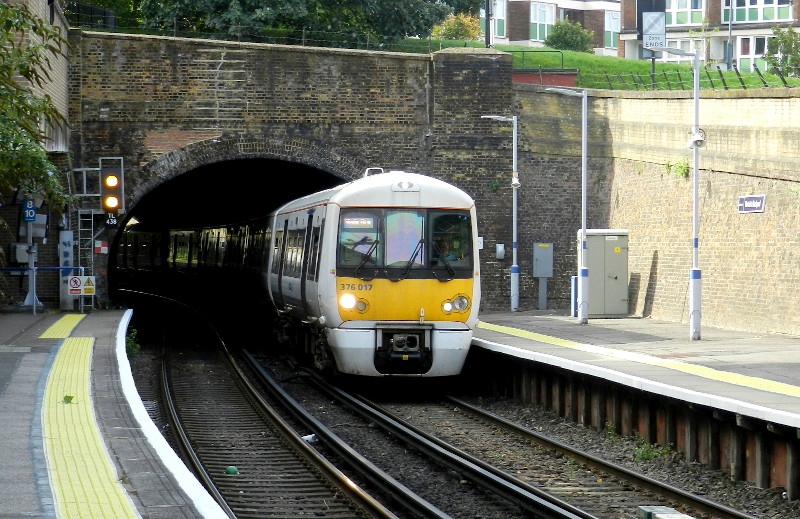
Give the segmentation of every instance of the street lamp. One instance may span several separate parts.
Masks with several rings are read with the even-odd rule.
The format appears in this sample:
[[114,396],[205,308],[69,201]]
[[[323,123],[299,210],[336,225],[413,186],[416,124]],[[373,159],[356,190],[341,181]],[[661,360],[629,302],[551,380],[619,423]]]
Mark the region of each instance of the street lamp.
[[693,57],[693,82],[694,120],[687,146],[693,149],[693,214],[692,237],[692,267],[690,271],[689,294],[689,324],[690,340],[698,340],[702,337],[700,331],[701,323],[701,272],[698,261],[699,231],[699,210],[698,206],[699,194],[699,148],[705,145],[705,133],[699,126],[699,49],[690,52],[675,48],[666,47],[657,49],[672,54]]
[[517,116],[510,117],[497,115],[482,115],[481,118],[513,123],[513,137],[512,144],[513,152],[512,175],[512,192],[513,196],[512,209],[512,264],[510,268],[511,298],[511,311],[515,313],[518,309],[519,295],[519,269],[517,259],[517,192],[520,185],[517,168]]
[[586,238],[587,216],[587,161],[588,95],[587,90],[578,91],[564,88],[547,88],[546,91],[574,97],[582,97],[582,103],[581,161],[581,183],[582,187],[581,200],[581,229],[577,296],[578,324],[588,324],[589,296],[589,274],[586,262],[586,252],[587,242]]

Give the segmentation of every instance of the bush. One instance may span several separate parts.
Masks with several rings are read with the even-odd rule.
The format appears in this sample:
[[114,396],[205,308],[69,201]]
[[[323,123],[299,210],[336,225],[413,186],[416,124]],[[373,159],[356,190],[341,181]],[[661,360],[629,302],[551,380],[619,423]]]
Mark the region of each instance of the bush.
[[764,57],[770,67],[778,70],[782,75],[792,77],[800,77],[800,34],[796,33],[791,26],[783,30],[776,26],[773,30],[774,37],[768,39],[768,45],[767,52]]
[[592,42],[594,38],[594,32],[583,29],[579,22],[573,22],[567,19],[557,21],[549,33],[544,43],[548,47],[561,50],[569,50],[581,52],[592,52]]
[[480,22],[477,16],[466,14],[451,15],[443,22],[443,23],[433,28],[433,38],[448,40],[465,40],[472,41],[477,40],[480,34]]

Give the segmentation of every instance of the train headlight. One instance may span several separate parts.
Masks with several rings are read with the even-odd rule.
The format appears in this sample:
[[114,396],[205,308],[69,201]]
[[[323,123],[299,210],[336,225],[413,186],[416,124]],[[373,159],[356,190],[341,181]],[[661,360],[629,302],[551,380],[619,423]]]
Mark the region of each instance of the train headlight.
[[339,303],[342,308],[346,310],[350,310],[354,309],[354,308],[360,312],[364,312],[367,308],[368,305],[366,301],[362,299],[358,299],[354,294],[346,293],[341,295],[339,299]]
[[463,311],[467,309],[469,305],[469,299],[464,296],[457,296],[452,302],[454,310],[459,311]]
[[342,308],[347,309],[352,309],[356,306],[357,302],[356,298],[353,294],[349,293],[345,293],[340,296],[339,303]]
[[445,301],[442,306],[444,312],[448,313],[454,311],[460,312],[466,310],[469,306],[469,300],[466,296],[460,295],[449,301]]

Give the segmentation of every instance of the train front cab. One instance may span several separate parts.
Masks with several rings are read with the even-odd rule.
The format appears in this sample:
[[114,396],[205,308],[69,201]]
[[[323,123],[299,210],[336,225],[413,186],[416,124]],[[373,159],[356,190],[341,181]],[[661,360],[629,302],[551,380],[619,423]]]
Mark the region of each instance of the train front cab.
[[351,374],[378,376],[385,375],[452,376],[460,373],[470,347],[480,297],[479,278],[475,248],[474,210],[463,209],[393,208],[343,208],[339,216],[337,245],[336,296],[341,324],[325,331],[339,370]]

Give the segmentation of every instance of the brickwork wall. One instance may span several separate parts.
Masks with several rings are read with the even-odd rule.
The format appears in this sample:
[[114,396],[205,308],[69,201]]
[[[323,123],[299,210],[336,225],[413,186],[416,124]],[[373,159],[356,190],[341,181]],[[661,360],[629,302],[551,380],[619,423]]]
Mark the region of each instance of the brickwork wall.
[[[65,57],[58,57],[50,56],[51,69],[49,73],[52,79],[44,84],[43,88],[34,87],[34,91],[45,93],[50,95],[55,105],[63,115],[67,115],[68,96],[67,79],[69,71],[69,48],[64,48]],[[39,18],[49,23],[51,15],[51,8],[45,0],[11,0],[12,3],[27,5],[30,12]],[[58,28],[66,39],[68,30],[61,3],[56,1],[53,5],[53,26]]]
[[[486,149],[485,169],[496,170],[498,163],[510,170],[510,154],[497,148],[509,148],[510,127],[479,118],[485,112],[509,114],[511,94],[511,55],[487,49],[447,49],[431,55],[421,55],[324,49],[94,33],[73,30],[70,38],[76,55],[73,61],[71,112],[76,167],[95,167],[99,156],[124,156],[126,167],[126,206],[133,207],[138,199],[167,180],[198,167],[220,161],[253,157],[275,158],[311,166],[347,179],[361,175],[366,167],[377,166],[405,169],[441,177],[467,190],[481,205],[489,188],[471,169],[476,146]],[[106,256],[95,258],[98,273],[104,272]],[[489,295],[494,281],[491,275],[486,280]]]
[[568,9],[565,16],[570,20],[574,22],[580,23],[582,28],[593,33],[593,38],[591,44],[592,47],[604,47],[605,10],[590,10]]
[[[96,167],[99,155],[125,157],[127,206],[168,179],[213,162],[252,157],[276,158],[308,165],[350,179],[371,165],[391,166],[430,174],[458,184],[476,199],[484,248],[481,254],[485,309],[508,309],[512,235],[511,207],[512,123],[482,119],[481,115],[519,116],[519,153],[518,228],[521,310],[537,308],[538,282],[532,275],[532,247],[535,242],[555,243],[555,275],[548,287],[549,307],[569,307],[569,278],[576,270],[575,235],[580,225],[580,99],[545,92],[542,86],[511,84],[510,55],[490,49],[449,49],[427,56],[71,32],[73,50],[70,102],[75,167]],[[707,133],[707,146],[701,150],[701,209],[700,262],[704,278],[704,324],[799,333],[797,231],[800,226],[800,160],[792,143],[800,141],[800,95],[787,88],[742,92],[702,92],[700,123]],[[685,147],[693,107],[690,92],[628,92],[591,91],[589,110],[589,227],[630,229],[630,311],[635,314],[685,321],[690,248],[691,181],[677,173],[676,163],[690,166],[691,154]],[[767,194],[767,212],[740,216],[735,209],[738,195]],[[498,242],[507,248],[504,260],[493,257]]]
[[[471,194],[476,201],[479,223],[479,232],[484,238],[481,271],[484,308],[508,308],[510,296],[508,274],[511,258],[510,184],[513,158],[511,147],[512,123],[480,118],[483,115],[510,116],[512,103],[511,56],[497,51],[454,48],[434,54],[434,110],[430,149],[432,158],[431,170],[438,177],[451,182]],[[505,260],[496,260],[494,253],[496,243],[504,243],[508,252]]]
[[[700,152],[700,204],[699,261],[703,274],[703,323],[746,330],[800,333],[800,263],[795,259],[800,247],[800,166],[793,144],[800,139],[799,96],[790,90],[776,89],[748,93],[703,92],[700,104],[700,125],[707,133],[707,144]],[[692,153],[685,146],[693,116],[691,93],[650,94],[597,91],[590,93],[588,125],[589,145],[588,228],[622,228],[630,230],[629,269],[630,312],[634,314],[688,322],[688,282],[691,260],[692,178],[680,174],[681,164],[691,175]],[[544,92],[540,87],[516,85],[514,89],[516,107],[522,115],[521,164],[523,191],[525,243],[555,239],[558,256],[551,297],[563,302],[569,293],[569,277],[576,271],[575,235],[580,226],[580,208],[575,204],[580,192],[580,99]],[[763,214],[738,214],[738,196],[765,193],[768,206]],[[520,264],[523,273],[530,267],[527,259]]]
[[530,10],[531,6],[530,2],[507,2],[507,24],[509,41],[519,41],[530,40]]

